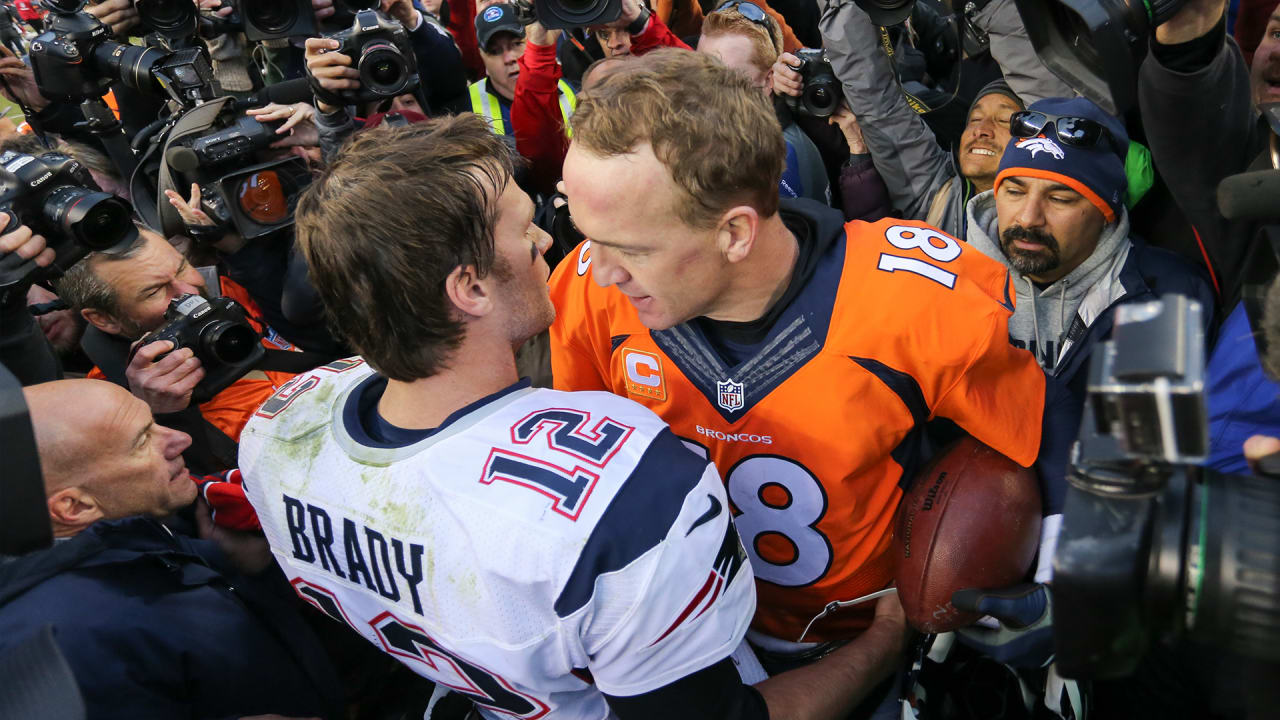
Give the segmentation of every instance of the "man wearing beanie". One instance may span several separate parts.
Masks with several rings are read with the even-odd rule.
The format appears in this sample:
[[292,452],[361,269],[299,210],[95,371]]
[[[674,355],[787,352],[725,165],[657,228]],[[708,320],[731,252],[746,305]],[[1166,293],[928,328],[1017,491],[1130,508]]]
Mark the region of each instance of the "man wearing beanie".
[[[1213,294],[1195,269],[1172,254],[1129,238],[1129,218],[1123,201],[1127,182],[1121,153],[1129,144],[1122,123],[1085,98],[1058,99],[1037,101],[1030,110],[1049,119],[1042,132],[1032,137],[1012,137],[1003,152],[992,191],[983,193],[968,202],[968,242],[1010,268],[1016,290],[1015,311],[1009,325],[1012,344],[1032,351],[1046,372],[1066,381],[1078,379],[1083,393],[1082,367],[1091,347],[1110,333],[1112,308],[1119,303],[1171,292],[1186,294],[1211,306]],[[1103,129],[1090,147],[1067,143],[1059,134],[1055,117],[1087,119]]]
[[[1205,308],[1205,319],[1213,317],[1213,294],[1197,270],[1174,254],[1129,236],[1129,218],[1124,202],[1127,183],[1121,154],[1129,145],[1122,123],[1085,98],[1050,98],[1032,104],[1027,126],[1014,119],[1011,137],[1003,151],[992,190],[979,194],[967,203],[967,241],[978,250],[1008,267],[1014,304],[1008,324],[1011,344],[1031,351],[1049,378],[1049,388],[1041,454],[1038,464],[1045,511],[1036,583],[1051,580],[1050,563],[1061,523],[1069,449],[1079,430],[1086,391],[1088,359],[1093,348],[1111,334],[1115,306],[1177,292],[1199,301]],[[961,638],[1003,663],[1039,665],[1045,658],[1053,622],[1043,585],[1025,586],[1022,608],[1030,615],[1000,618],[1018,621],[999,632],[974,627],[961,630]],[[1041,131],[1032,135],[1021,129],[1042,124]]]

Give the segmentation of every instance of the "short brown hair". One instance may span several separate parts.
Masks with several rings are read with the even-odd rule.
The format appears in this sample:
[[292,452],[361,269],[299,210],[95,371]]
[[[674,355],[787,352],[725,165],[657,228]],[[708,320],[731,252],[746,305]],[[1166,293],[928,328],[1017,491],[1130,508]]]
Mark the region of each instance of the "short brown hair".
[[675,210],[684,222],[696,228],[713,228],[723,213],[732,206],[747,203],[767,218],[777,212],[779,203],[778,186],[785,163],[786,148],[779,122],[767,98],[744,76],[707,55],[682,49],[659,49],[634,59],[584,93],[572,118],[573,142],[602,157],[629,154],[646,141],[676,182],[683,200]]
[[740,35],[748,38],[752,42],[753,50],[751,59],[753,64],[762,71],[767,71],[775,64],[783,46],[783,40],[781,32],[775,20],[767,14],[768,28],[746,18],[734,7],[709,13],[704,19],[701,30],[701,36],[712,37],[726,35]]
[[512,174],[512,159],[506,145],[478,115],[465,114],[397,128],[384,125],[356,134],[300,198],[296,213],[296,237],[331,323],[376,370],[392,379],[407,382],[431,376],[443,368],[462,339],[465,330],[443,290],[445,281],[454,268],[471,265],[481,277],[489,273],[495,262],[494,237],[498,197]]

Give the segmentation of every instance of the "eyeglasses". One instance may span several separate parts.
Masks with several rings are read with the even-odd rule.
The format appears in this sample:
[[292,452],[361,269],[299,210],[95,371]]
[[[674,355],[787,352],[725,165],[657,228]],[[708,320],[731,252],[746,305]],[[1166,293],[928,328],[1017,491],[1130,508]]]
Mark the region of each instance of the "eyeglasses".
[[1116,154],[1123,159],[1127,153],[1128,148],[1121,148],[1118,139],[1102,124],[1089,118],[1068,116],[1060,116],[1042,112],[1025,110],[1016,112],[1009,118],[1010,135],[1019,138],[1031,138],[1042,134],[1049,123],[1053,123],[1057,139],[1066,144],[1076,147],[1089,148],[1104,143]]
[[729,0],[712,11],[716,13],[735,10],[744,18],[751,22],[764,28],[773,43],[774,39],[774,28],[773,19],[759,6],[747,0]]

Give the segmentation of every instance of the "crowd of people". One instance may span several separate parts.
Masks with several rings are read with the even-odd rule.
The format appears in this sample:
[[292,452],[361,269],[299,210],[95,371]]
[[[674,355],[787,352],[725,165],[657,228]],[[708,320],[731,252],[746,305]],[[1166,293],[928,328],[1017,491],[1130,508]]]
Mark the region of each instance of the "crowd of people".
[[[5,456],[37,455],[52,545],[0,556],[0,662],[50,627],[88,718],[1037,718],[1225,717],[1241,707],[1220,685],[1223,655],[1156,644],[1133,677],[1085,683],[1061,678],[1054,664],[1053,563],[1075,443],[1088,416],[1089,369],[1124,305],[1180,294],[1202,307],[1210,470],[1243,474],[1280,448],[1280,353],[1261,334],[1280,320],[1280,293],[1263,297],[1277,266],[1265,220],[1221,211],[1215,193],[1224,177],[1275,166],[1280,132],[1280,8],[1265,0],[1187,0],[1144,37],[1133,108],[1082,95],[1039,58],[1013,0],[918,0],[901,13],[856,0],[677,0],[556,3],[562,14],[604,11],[586,25],[551,28],[549,0],[271,0],[313,32],[261,38],[252,12],[268,0],[93,0],[87,5],[0,0],[0,94],[20,111],[0,119],[0,365],[19,382],[35,441],[0,437]],[[923,467],[964,434],[1034,472],[1043,506],[1039,552],[1020,583],[965,594],[980,622],[936,638],[911,628],[895,592],[892,544],[898,504]],[[102,30],[75,35],[86,79],[72,92],[50,57],[73,23]],[[170,55],[131,75],[118,60],[144,45]],[[104,213],[119,202],[132,218],[89,224],[67,196]],[[196,19],[185,36],[162,23],[179,5]]]

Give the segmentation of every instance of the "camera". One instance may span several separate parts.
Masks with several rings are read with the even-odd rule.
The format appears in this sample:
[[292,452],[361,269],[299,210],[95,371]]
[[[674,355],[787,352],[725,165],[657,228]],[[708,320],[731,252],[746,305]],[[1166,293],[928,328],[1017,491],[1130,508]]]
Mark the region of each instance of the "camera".
[[249,323],[247,314],[243,307],[232,299],[221,297],[207,300],[198,295],[187,294],[174,297],[165,313],[165,324],[159,329],[143,337],[135,346],[130,356],[143,346],[156,341],[171,341],[174,349],[190,348],[201,363],[206,377],[194,388],[192,403],[205,402],[246,374],[261,360],[265,353],[259,332]]
[[200,185],[202,208],[219,226],[234,230],[247,239],[254,239],[291,225],[299,196],[312,179],[304,161],[295,157],[259,162],[255,156],[280,138],[274,132],[279,123],[263,123],[242,114],[228,102],[207,129],[172,139],[164,153],[165,162],[171,170]]
[[622,0],[539,0],[534,7],[536,18],[547,30],[577,28],[605,24],[617,20],[622,14]]
[[376,10],[362,10],[357,12],[352,27],[327,36],[341,43],[337,51],[352,58],[360,77],[361,88],[354,91],[341,91],[336,93],[346,105],[393,97],[412,91],[419,83],[415,56],[406,31],[399,22],[391,19]]
[[92,251],[109,252],[126,247],[137,237],[130,206],[126,201],[100,190],[85,167],[70,157],[56,153],[33,156],[7,151],[0,156],[0,211],[9,213],[8,223],[0,233],[8,233],[22,223],[44,237],[57,256],[52,264],[42,270],[31,260],[24,261],[13,253],[0,258],[0,291],[25,283],[33,279],[59,277]]
[[185,105],[212,98],[214,91],[212,65],[204,48],[189,48],[172,52],[120,43],[110,40],[110,29],[91,15],[79,11],[83,0],[67,0],[60,5],[52,5],[47,29],[32,41],[30,50],[31,63],[37,86],[46,98],[70,103],[101,98],[113,82],[119,81],[132,88],[156,94],[167,94]]
[[1172,646],[1184,641],[1211,646],[1263,663],[1280,661],[1280,483],[1277,478],[1223,475],[1197,466],[1208,454],[1204,367],[1204,344],[1199,303],[1169,294],[1158,300],[1118,306],[1112,339],[1095,349],[1090,370],[1085,417],[1070,469],[1063,524],[1054,561],[1055,654],[1057,666],[1063,677],[1101,679],[1129,676],[1156,641]]
[[238,12],[247,41],[253,42],[291,37],[310,36],[317,34],[318,30],[310,0],[241,0]]
[[799,65],[793,67],[804,79],[803,89],[799,96],[786,96],[786,103],[790,110],[796,114],[824,118],[832,116],[840,104],[842,88],[823,49],[799,49],[794,53],[801,61]]
[[333,31],[346,29],[354,22],[357,14],[362,11],[369,10],[377,10],[381,7],[379,0],[334,0],[333,7],[334,13],[322,23],[327,29]]
[[1056,75],[1078,92],[1112,114],[1120,116],[1137,104],[1137,73],[1148,47],[1148,39],[1154,28],[1175,15],[1187,0],[1160,0],[1130,3],[1123,0],[1014,0],[1038,58]]

